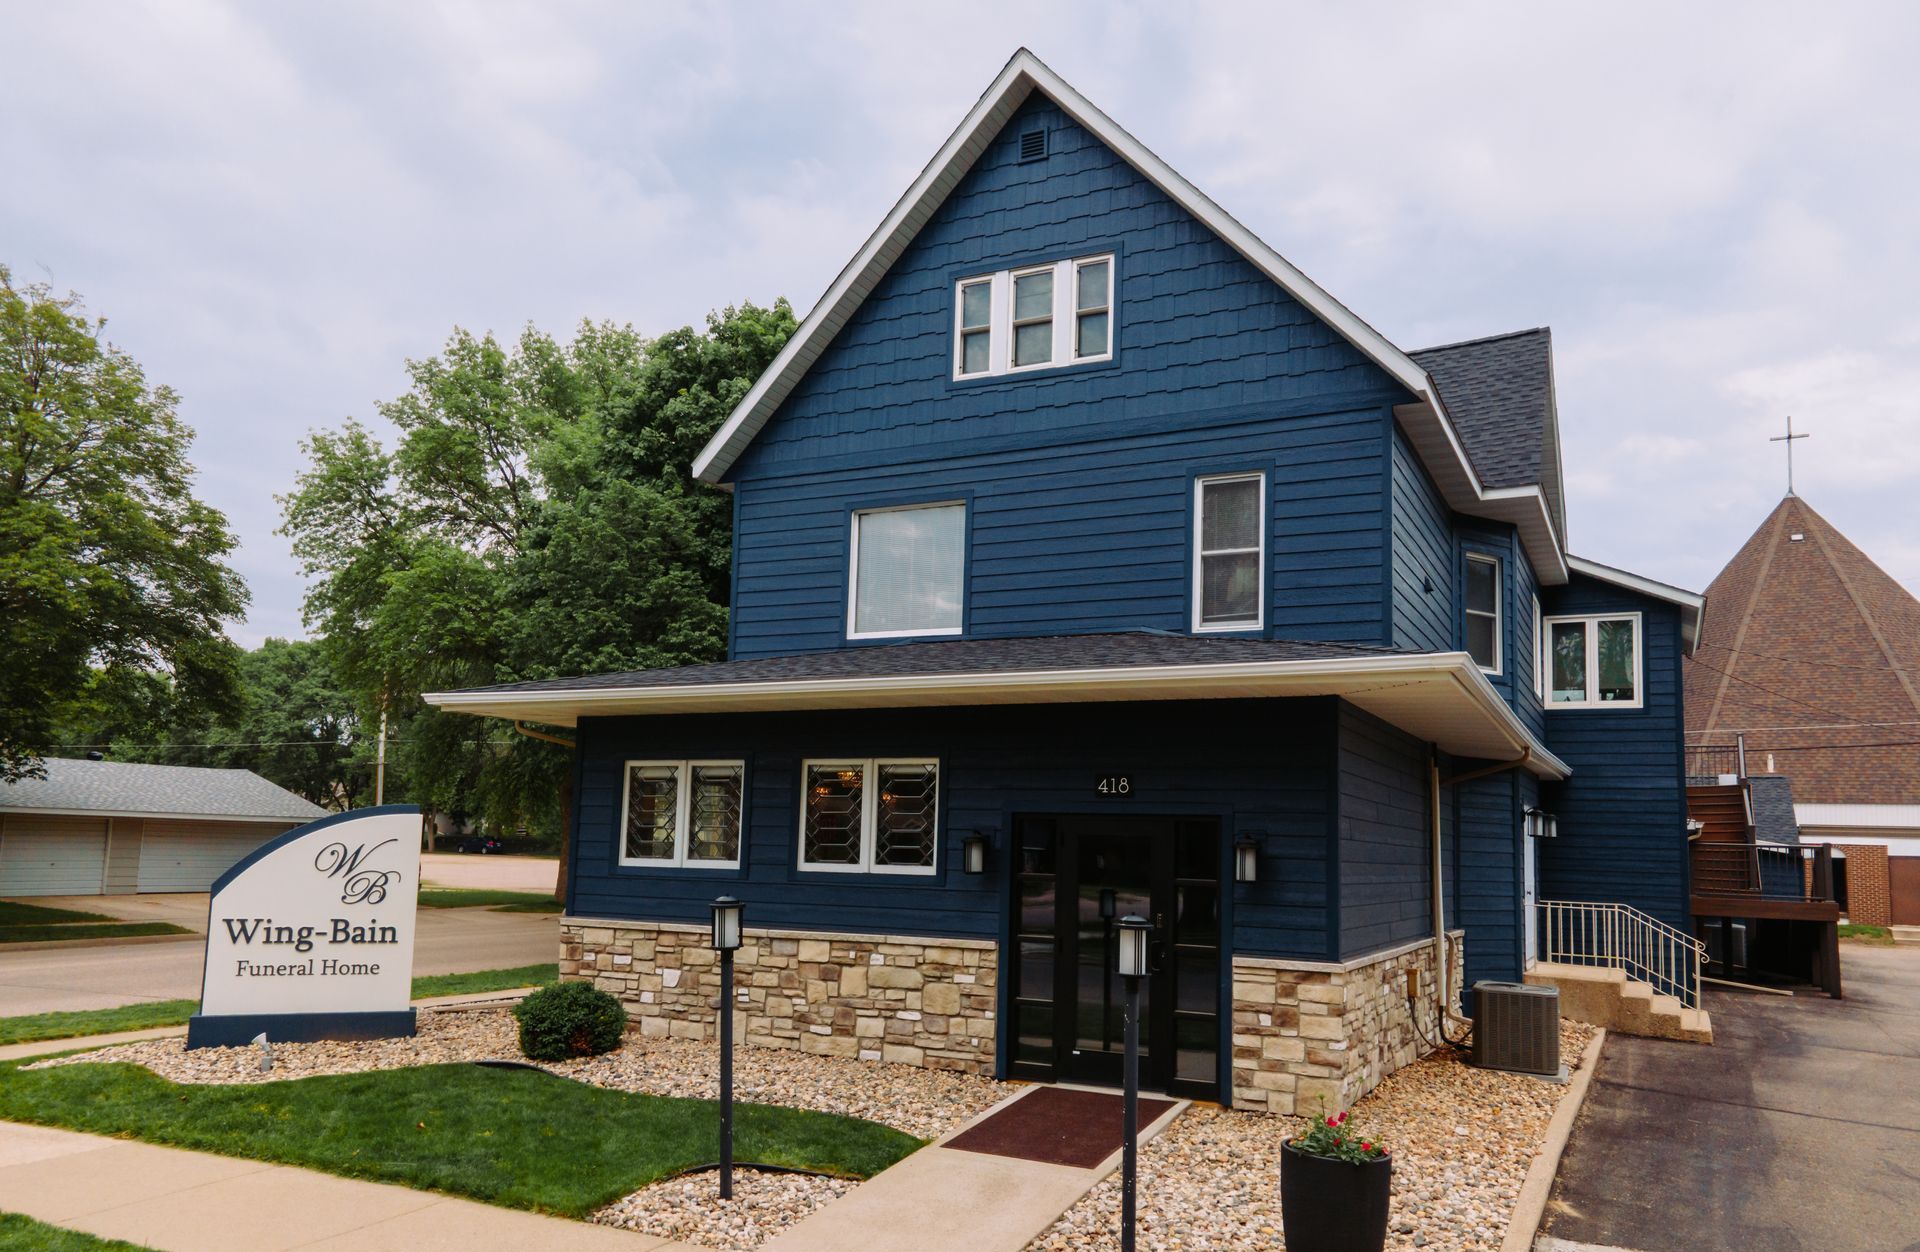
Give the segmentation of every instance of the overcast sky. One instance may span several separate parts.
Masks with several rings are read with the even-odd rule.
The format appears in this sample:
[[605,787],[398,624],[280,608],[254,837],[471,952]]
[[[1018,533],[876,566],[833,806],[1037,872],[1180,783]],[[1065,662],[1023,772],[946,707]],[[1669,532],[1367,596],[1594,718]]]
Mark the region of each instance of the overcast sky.
[[1348,306],[1405,349],[1543,324],[1553,327],[1573,551],[1700,590],[1785,492],[1782,447],[1766,441],[1794,416],[1799,493],[1911,589],[1920,589],[1920,40],[1918,5],[1153,5],[398,5],[48,4],[0,0],[8,94],[0,253],[19,281],[49,278],[110,318],[110,337],[182,395],[204,496],[233,521],[254,605],[237,638],[299,635],[301,583],[276,524],[304,432],[372,411],[404,387],[403,360],[436,352],[453,325],[513,335],[528,321],[563,335],[584,317],[667,330],[729,303],[789,296],[804,314],[1019,44],[1024,44]]

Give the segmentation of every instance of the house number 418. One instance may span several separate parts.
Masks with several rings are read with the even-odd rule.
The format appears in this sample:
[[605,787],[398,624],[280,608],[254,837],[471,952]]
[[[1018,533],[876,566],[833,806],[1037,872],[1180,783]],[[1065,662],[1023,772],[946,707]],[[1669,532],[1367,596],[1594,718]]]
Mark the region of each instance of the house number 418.
[[1130,795],[1134,789],[1130,776],[1122,775],[1108,775],[1100,777],[1096,785],[1096,792],[1101,795],[1122,797]]

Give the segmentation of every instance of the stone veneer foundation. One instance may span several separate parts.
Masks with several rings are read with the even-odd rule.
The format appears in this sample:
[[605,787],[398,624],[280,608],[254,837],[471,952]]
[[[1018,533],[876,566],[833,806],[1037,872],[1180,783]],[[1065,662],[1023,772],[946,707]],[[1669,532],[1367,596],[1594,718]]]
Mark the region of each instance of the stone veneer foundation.
[[[1232,1107],[1291,1115],[1344,1111],[1387,1076],[1432,1049],[1440,1038],[1436,1023],[1434,941],[1430,938],[1342,963],[1310,962],[1236,956],[1233,960]],[[1462,983],[1463,934],[1449,931],[1449,1002],[1457,1002]],[[1406,971],[1420,970],[1419,1000],[1411,1007],[1406,996]]]
[[[760,1046],[992,1075],[995,1069],[998,945],[983,941],[748,929],[735,959],[736,1037]],[[717,1038],[719,963],[706,926],[565,917],[561,921],[561,978],[590,981],[620,998],[646,1037]]]

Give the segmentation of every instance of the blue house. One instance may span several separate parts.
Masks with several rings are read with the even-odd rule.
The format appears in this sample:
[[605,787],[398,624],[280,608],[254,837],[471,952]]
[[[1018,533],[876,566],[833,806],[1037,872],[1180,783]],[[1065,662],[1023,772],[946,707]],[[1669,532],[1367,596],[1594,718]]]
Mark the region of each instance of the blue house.
[[726,663],[433,694],[444,709],[578,728],[563,971],[620,993],[646,1034],[704,1037],[713,1029],[714,968],[704,925],[717,895],[746,902],[737,1007],[743,1037],[766,1046],[1035,1079],[1117,1082],[1120,1037],[1113,923],[1136,913],[1154,926],[1143,1035],[1150,1086],[1277,1112],[1345,1105],[1437,1041],[1466,984],[1521,978],[1539,950],[1535,900],[1629,907],[1647,924],[1688,925],[1680,664],[1700,628],[1701,597],[1569,555],[1549,332],[1537,329],[1413,352],[1395,346],[1289,264],[1027,51],[1008,64],[689,468],[735,501],[731,647]]

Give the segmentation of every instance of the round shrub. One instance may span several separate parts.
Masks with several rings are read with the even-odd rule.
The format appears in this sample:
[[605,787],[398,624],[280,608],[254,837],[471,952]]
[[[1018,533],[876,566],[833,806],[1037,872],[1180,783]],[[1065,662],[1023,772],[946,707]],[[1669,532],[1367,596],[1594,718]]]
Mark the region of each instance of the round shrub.
[[553,984],[527,995],[515,1008],[521,1051],[530,1059],[551,1061],[602,1054],[619,1046],[628,1022],[624,1007],[615,996],[588,983],[576,981]]

